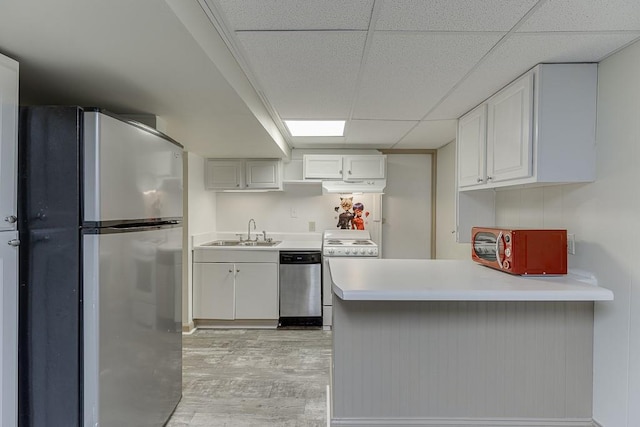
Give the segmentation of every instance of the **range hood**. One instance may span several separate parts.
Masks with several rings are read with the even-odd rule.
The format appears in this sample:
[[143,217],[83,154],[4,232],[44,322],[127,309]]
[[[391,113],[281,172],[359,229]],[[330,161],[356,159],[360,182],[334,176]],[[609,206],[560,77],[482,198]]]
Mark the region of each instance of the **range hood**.
[[323,194],[348,193],[383,193],[386,185],[386,179],[380,179],[378,180],[370,180],[354,182],[340,181],[322,181],[322,190]]

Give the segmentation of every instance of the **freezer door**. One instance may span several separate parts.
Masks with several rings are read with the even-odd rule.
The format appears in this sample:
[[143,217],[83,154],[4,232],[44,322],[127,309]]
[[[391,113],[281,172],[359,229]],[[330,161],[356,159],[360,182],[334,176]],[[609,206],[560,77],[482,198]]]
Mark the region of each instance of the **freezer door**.
[[97,234],[84,236],[84,359],[84,426],[163,426],[175,408],[181,396],[182,348],[181,342],[182,227],[109,234]]
[[182,216],[182,148],[161,136],[99,112],[84,112],[84,222],[104,223],[120,220],[138,220],[150,218],[177,218]]

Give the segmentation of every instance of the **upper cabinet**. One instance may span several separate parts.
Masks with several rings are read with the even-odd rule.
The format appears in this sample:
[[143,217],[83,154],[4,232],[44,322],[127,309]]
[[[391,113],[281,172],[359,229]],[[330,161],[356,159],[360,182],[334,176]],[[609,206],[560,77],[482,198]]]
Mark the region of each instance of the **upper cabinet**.
[[357,181],[369,179],[384,179],[386,172],[386,155],[303,155],[303,169],[304,179],[332,179],[348,181]]
[[595,137],[597,82],[597,64],[540,64],[510,84],[459,120],[457,174],[459,191],[494,188],[516,185],[541,185],[576,182],[587,182],[595,180]]
[[16,229],[17,214],[16,179],[17,151],[18,91],[18,76],[19,66],[17,62],[0,54],[0,231]]
[[233,159],[207,159],[205,169],[205,188],[212,190],[275,190],[282,190],[281,161],[277,159],[253,159],[249,160]]

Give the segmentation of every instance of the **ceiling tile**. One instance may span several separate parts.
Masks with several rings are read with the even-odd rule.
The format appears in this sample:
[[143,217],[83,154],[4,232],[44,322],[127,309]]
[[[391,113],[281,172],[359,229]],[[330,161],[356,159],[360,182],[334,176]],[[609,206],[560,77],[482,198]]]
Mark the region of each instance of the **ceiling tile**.
[[477,105],[520,75],[539,63],[578,62],[598,62],[612,52],[634,40],[640,33],[635,34],[557,33],[546,34],[526,33],[524,34],[514,34],[487,57],[483,63],[444,100],[426,119],[432,120],[457,118]]
[[555,0],[543,3],[539,9],[533,13],[518,31],[523,32],[566,31],[603,31],[626,30],[640,30],[640,1],[636,0]]
[[368,30],[374,0],[325,0],[321,1],[313,0],[207,0],[208,3],[218,3],[232,30]]
[[375,32],[368,56],[353,116],[356,119],[381,119],[420,120],[491,48],[505,33],[466,34],[458,33],[403,33]]
[[414,121],[404,121],[374,120],[351,120],[348,125],[346,140],[346,144],[376,144],[389,147],[398,141],[418,122]]
[[352,31],[350,32],[243,32],[237,33],[246,57],[265,94],[282,119],[339,119],[348,117],[355,91],[356,83],[367,32]]
[[384,0],[376,24],[376,30],[408,30],[431,31],[508,31],[527,13],[538,0],[405,0],[400,2],[396,0]]
[[397,144],[392,148],[397,149],[436,149],[445,145],[456,138],[457,120],[439,120],[437,121],[422,121],[408,134]]

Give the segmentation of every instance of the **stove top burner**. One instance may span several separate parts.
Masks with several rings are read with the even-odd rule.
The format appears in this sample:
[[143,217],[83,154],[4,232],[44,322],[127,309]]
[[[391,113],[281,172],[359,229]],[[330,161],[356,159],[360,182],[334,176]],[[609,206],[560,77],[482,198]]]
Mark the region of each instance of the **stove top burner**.
[[366,240],[344,239],[328,239],[324,241],[324,246],[350,246],[348,245],[355,246],[375,246],[375,243],[370,240]]
[[327,244],[336,245],[340,245],[344,243],[340,240],[332,239],[326,241]]

